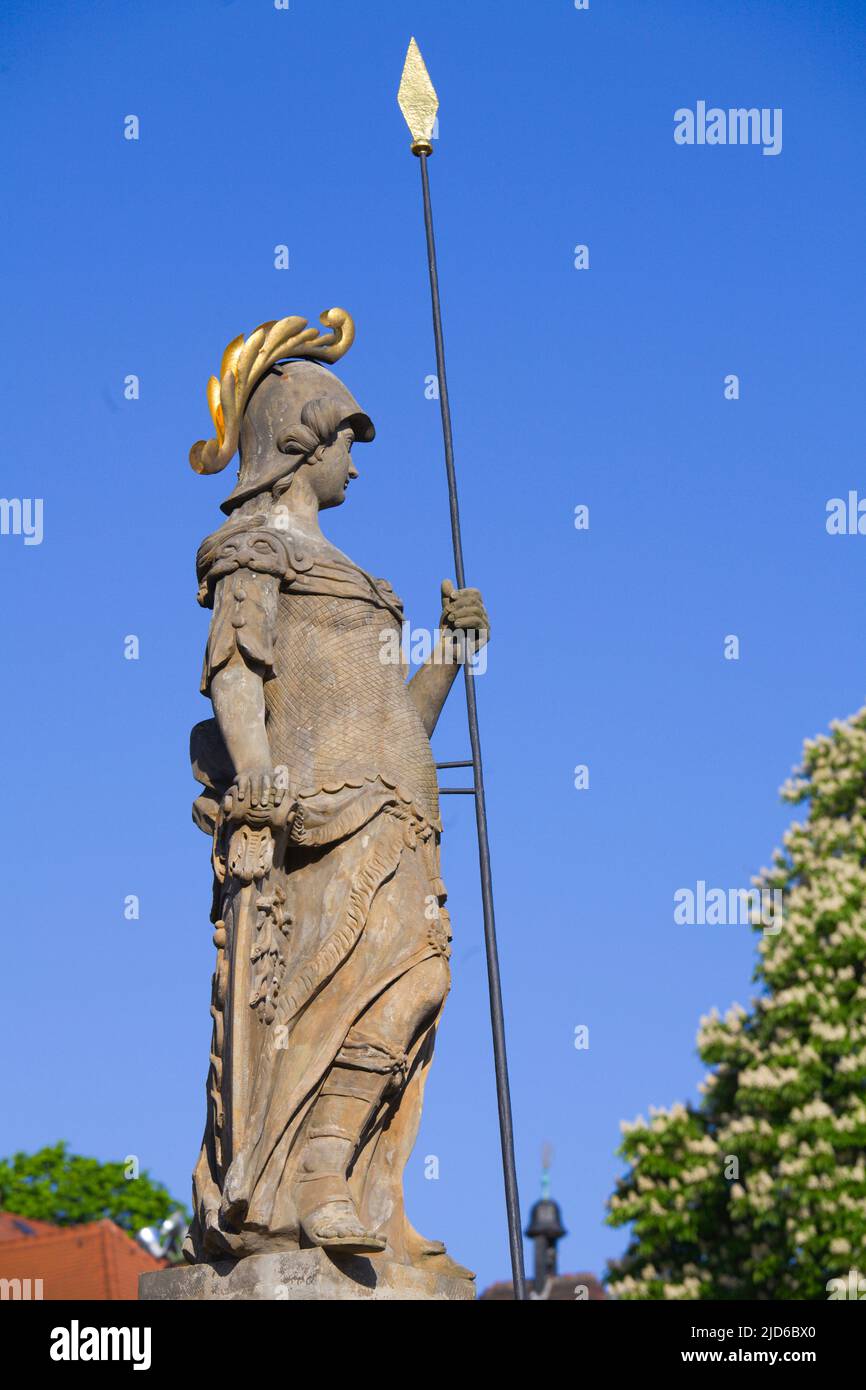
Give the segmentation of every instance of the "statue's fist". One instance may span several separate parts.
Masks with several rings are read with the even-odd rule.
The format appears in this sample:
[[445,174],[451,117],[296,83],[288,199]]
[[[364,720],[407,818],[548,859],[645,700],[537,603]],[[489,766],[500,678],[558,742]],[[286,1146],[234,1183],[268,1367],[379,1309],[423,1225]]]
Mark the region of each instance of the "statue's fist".
[[489,618],[479,590],[474,588],[455,589],[451,581],[445,578],[441,584],[442,608],[440,627],[444,630],[460,631],[466,633],[472,649],[477,650],[488,641],[490,629]]
[[287,779],[282,774],[286,769],[263,767],[239,771],[233,783],[226,793],[223,802],[223,810],[226,818],[254,825],[267,823],[275,827],[289,823],[293,811],[293,801],[288,792]]

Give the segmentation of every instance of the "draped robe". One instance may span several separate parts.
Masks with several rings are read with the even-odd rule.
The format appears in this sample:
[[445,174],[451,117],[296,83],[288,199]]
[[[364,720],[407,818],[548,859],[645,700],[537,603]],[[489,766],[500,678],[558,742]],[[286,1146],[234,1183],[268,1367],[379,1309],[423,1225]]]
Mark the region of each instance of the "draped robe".
[[[327,541],[270,524],[265,514],[226,523],[198,551],[199,602],[214,609],[201,684],[207,695],[215,674],[237,659],[262,678],[272,765],[284,767],[296,814],[286,833],[257,832],[224,821],[220,801],[234,774],[215,719],[196,726],[192,741],[193,771],[205,789],[193,809],[198,823],[213,835],[215,941],[218,947],[211,1006],[214,1023],[204,1140],[194,1175],[194,1221],[186,1252],[192,1260],[298,1248],[300,1236],[292,1190],[309,1114],[348,1033],[381,992],[426,958],[449,955],[450,930],[439,866],[440,824],[436,772],[426,732],[393,654],[401,635],[402,606],[387,582],[373,579]],[[442,1251],[413,1231],[403,1209],[402,1173],[416,1136],[438,1017],[410,1049],[406,1084],[382,1101],[348,1178],[361,1221],[387,1238],[386,1258],[416,1264]]]

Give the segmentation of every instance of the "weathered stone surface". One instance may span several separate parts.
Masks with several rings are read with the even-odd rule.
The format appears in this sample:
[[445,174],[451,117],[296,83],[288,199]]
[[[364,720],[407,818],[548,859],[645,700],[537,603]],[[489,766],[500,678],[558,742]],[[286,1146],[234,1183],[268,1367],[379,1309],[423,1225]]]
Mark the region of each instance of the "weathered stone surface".
[[405,1265],[357,1256],[333,1257],[322,1249],[291,1253],[254,1255],[234,1263],[200,1264],[143,1274],[140,1279],[140,1301],[274,1300],[289,1301],[429,1301],[475,1301],[475,1289],[471,1281],[433,1274]]
[[[159,1277],[173,1297],[273,1297],[254,1289],[281,1285],[298,1298],[473,1297],[470,1273],[408,1222],[401,1179],[416,1138],[438,1024],[450,982],[450,925],[440,864],[441,817],[430,738],[461,663],[485,643],[489,624],[479,591],[442,582],[440,618],[428,657],[408,680],[402,661],[403,607],[393,588],[336,548],[321,531],[319,513],[341,505],[359,474],[351,450],[375,437],[372,420],[327,365],[341,359],[355,335],[346,311],[333,308],[322,317],[331,334],[318,335],[299,318],[277,319],[230,343],[207,393],[217,437],[192,448],[191,465],[205,475],[216,473],[240,450],[239,481],[222,506],[228,518],[198,549],[199,602],[213,613],[201,686],[215,714],[192,731],[192,771],[203,789],[194,806],[195,821],[208,835],[214,874],[212,913],[216,957],[211,1000],[213,1025],[204,1138],[193,1181],[195,1216],[184,1251],[204,1272],[176,1270]],[[216,1262],[266,1257],[279,1263],[229,1269]]]

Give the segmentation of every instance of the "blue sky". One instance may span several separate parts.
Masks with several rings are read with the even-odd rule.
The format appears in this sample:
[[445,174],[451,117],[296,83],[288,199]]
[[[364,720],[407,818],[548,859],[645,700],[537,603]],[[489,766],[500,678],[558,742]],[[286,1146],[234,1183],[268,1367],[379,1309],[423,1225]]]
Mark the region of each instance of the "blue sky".
[[[0,535],[6,671],[0,694],[4,755],[0,903],[5,926],[0,1153],[67,1138],[76,1150],[111,1160],[131,1153],[185,1201],[203,1122],[211,958],[209,845],[189,820],[188,728],[209,711],[197,691],[207,618],[195,605],[194,554],[231,483],[192,475],[186,452],[210,430],[203,388],[229,339],[279,315],[348,307],[359,332],[340,373],[377,422],[378,441],[355,454],[362,477],[324,529],[365,568],[392,579],[414,624],[433,625],[450,548],[438,408],[423,391],[434,366],[417,168],[394,97],[408,38],[415,33],[440,94],[440,137],[431,168],[469,582],[483,587],[494,625],[489,671],[478,681],[523,1212],[538,1194],[541,1144],[554,1145],[553,1185],[568,1226],[560,1266],[599,1273],[625,1240],[602,1225],[622,1119],[697,1093],[696,1025],[709,1006],[748,1001],[754,948],[748,928],[675,925],[673,892],[696,883],[743,886],[769,857],[789,817],[776,796],[806,737],[861,706],[864,690],[864,538],[827,536],[826,501],[863,489],[864,9],[856,3],[667,0],[665,5],[465,0],[294,0],[284,13],[265,0],[27,5],[7,0],[2,18],[4,416],[2,496],[44,499],[43,544]],[[471,800],[449,799],[443,855],[455,930],[454,983],[406,1187],[412,1219],[490,1282],[508,1273]],[[697,104],[783,108],[783,150],[676,145],[673,112]],[[466,757],[465,710],[458,690],[434,740],[439,759]],[[126,895],[140,895],[140,921],[123,919]],[[590,530],[573,528],[575,505],[590,506]],[[725,635],[740,637],[740,660],[723,659]],[[140,140],[122,138],[126,115],[140,117]],[[589,245],[590,269],[573,269],[575,245]],[[123,399],[127,374],[140,376],[140,400]],[[290,270],[273,268],[276,244],[289,245]],[[590,766],[589,790],[572,787],[577,763]],[[140,660],[124,660],[125,635],[140,638]],[[724,377],[739,375],[740,399],[724,399]],[[426,1154],[439,1157],[439,1180],[424,1179]],[[589,1026],[589,1050],[574,1049],[579,1024]]]

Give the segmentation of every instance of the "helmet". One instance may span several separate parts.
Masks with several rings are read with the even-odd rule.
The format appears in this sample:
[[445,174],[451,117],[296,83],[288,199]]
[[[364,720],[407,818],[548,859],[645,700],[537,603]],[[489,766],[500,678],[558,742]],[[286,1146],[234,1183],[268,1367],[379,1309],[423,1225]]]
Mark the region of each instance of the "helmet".
[[242,334],[225,348],[219,377],[210,377],[207,390],[208,402],[216,430],[216,438],[195,443],[190,452],[190,464],[196,472],[210,474],[224,469],[240,445],[241,463],[237,485],[221,507],[227,513],[289,473],[344,424],[353,427],[356,438],[364,442],[374,439],[374,425],[338,378],[320,363],[333,363],[346,353],[354,340],[354,324],[348,312],[335,307],[321,314],[321,322],[333,331],[322,334],[296,316],[262,324],[245,340]]
[[369,442],[374,438],[375,430],[371,420],[345,386],[329,369],[314,362],[295,360],[273,367],[253,392],[242,418],[239,449],[241,460],[237,485],[221,506],[227,514],[248,498],[267,489],[296,468],[318,444],[344,426],[351,426],[358,441]]

